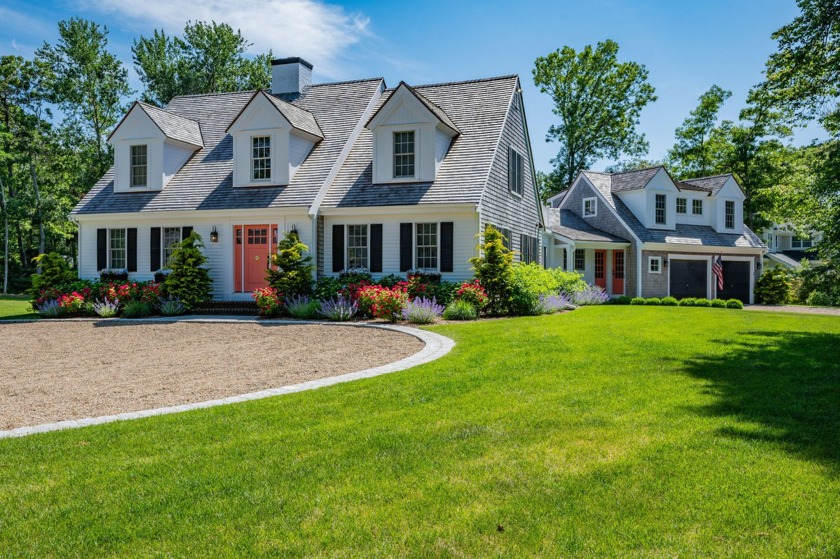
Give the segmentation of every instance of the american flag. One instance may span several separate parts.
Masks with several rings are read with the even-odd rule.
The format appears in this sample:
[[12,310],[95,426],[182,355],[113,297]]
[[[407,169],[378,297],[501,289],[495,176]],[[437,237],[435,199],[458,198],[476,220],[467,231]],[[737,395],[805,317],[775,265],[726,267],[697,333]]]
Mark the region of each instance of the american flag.
[[712,269],[713,274],[717,277],[717,289],[721,291],[724,287],[723,264],[720,254],[713,262]]

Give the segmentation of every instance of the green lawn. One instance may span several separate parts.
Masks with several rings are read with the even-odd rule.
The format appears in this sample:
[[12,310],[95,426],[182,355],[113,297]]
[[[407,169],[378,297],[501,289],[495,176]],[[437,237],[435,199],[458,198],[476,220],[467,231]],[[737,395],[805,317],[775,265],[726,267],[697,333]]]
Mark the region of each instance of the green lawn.
[[0,442],[0,556],[24,556],[533,557],[840,557],[840,319],[834,317],[675,307],[592,307],[560,315],[433,327],[458,342],[452,353],[439,361],[407,371],[310,392],[174,415]]
[[38,315],[32,311],[28,297],[22,296],[0,295],[0,320],[5,319],[23,319],[38,318]]

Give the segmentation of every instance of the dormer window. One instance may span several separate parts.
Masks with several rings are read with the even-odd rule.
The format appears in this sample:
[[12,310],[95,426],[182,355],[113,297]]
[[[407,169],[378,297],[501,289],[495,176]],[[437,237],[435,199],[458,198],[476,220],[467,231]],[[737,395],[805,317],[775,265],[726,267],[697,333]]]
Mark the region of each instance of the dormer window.
[[414,131],[403,131],[401,132],[395,132],[393,138],[394,168],[394,178],[413,178],[415,175],[415,135]]
[[148,146],[144,144],[142,145],[132,145],[130,149],[130,187],[148,187]]
[[728,199],[725,203],[725,229],[735,229],[735,202]]
[[597,217],[597,198],[591,197],[593,198],[583,198],[583,217]]
[[666,224],[666,195],[662,194],[655,194],[655,223],[662,225]]
[[508,176],[509,190],[513,193],[521,196],[523,192],[524,180],[523,167],[523,158],[521,154],[516,151],[513,147],[509,147],[509,163]]
[[252,179],[255,181],[271,180],[271,140],[270,136],[259,136],[252,138]]

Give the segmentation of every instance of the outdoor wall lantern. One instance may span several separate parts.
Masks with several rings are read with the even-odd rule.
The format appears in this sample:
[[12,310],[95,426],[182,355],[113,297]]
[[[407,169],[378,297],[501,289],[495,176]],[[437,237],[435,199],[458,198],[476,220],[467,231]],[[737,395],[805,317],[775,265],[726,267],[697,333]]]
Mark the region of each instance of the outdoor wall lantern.
[[667,269],[668,265],[668,259],[666,256],[662,261],[663,268]]
[[295,225],[293,224],[291,228],[290,233],[292,233],[296,235],[298,235],[298,232]]
[[217,243],[219,239],[219,235],[217,230],[215,226],[213,226],[210,235],[210,239],[212,243]]

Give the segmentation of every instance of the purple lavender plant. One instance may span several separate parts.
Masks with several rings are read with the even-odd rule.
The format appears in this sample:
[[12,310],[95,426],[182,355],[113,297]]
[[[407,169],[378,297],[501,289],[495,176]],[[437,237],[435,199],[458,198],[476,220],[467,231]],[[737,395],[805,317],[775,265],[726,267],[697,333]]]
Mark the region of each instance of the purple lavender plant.
[[319,314],[330,320],[337,321],[346,321],[351,319],[358,311],[358,305],[357,303],[347,299],[342,295],[338,295],[337,297],[322,301],[318,310]]
[[609,295],[600,287],[593,285],[588,285],[586,289],[569,294],[572,303],[579,306],[590,305],[596,305],[603,304],[609,301]]
[[92,309],[97,316],[104,318],[110,318],[114,317],[119,313],[120,303],[118,299],[112,299],[106,298],[96,301],[92,305]]
[[568,297],[565,294],[561,293],[560,294],[540,295],[536,308],[539,312],[539,314],[552,314],[552,313],[567,309],[574,308],[574,306]]
[[48,299],[50,300],[43,301],[36,309],[41,316],[48,318],[57,318],[63,316],[64,310],[59,304],[57,299]]
[[412,323],[419,324],[429,324],[434,322],[436,318],[441,316],[444,310],[443,306],[437,303],[435,298],[428,299],[424,297],[418,297],[406,304],[402,311],[402,318]]

